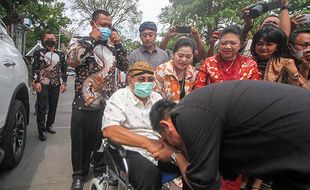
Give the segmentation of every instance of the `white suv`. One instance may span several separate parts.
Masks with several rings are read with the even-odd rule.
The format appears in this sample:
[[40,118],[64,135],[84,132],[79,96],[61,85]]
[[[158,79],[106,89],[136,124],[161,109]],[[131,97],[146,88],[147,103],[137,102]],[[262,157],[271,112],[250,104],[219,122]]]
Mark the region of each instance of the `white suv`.
[[14,42],[7,32],[5,25],[0,18],[0,168],[11,168],[17,165],[20,161],[23,155],[26,139],[26,130],[29,120],[29,114],[30,90],[28,82],[28,72],[27,67],[20,53],[15,46]]

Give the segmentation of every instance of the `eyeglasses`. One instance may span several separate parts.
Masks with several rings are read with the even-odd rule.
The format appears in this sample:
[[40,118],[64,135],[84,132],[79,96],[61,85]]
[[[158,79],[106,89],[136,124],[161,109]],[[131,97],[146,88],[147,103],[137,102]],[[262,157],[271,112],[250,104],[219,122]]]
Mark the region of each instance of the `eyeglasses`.
[[155,36],[157,34],[155,32],[151,32],[147,33],[148,32],[144,32],[140,34],[143,38],[146,38],[148,36],[151,38]]
[[236,46],[241,44],[240,43],[236,41],[220,41],[220,46],[224,47],[228,45],[228,44],[232,46]]
[[310,47],[310,42],[306,42],[304,43],[293,43],[296,45],[300,46],[304,49],[307,49],[305,48]]
[[136,81],[140,83],[145,82],[154,82],[155,80],[155,78],[153,77],[148,77],[139,76],[135,77]]

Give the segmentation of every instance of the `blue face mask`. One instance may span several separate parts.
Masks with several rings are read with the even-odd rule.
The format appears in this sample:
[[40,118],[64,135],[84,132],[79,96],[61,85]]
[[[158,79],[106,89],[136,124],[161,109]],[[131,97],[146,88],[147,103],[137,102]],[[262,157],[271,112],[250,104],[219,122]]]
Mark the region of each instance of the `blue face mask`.
[[134,83],[134,94],[139,97],[144,98],[148,97],[151,93],[153,89],[154,83],[155,82],[144,82],[140,83]]
[[109,28],[105,27],[100,27],[97,29],[99,29],[102,35],[102,41],[107,41],[111,35],[111,30]]

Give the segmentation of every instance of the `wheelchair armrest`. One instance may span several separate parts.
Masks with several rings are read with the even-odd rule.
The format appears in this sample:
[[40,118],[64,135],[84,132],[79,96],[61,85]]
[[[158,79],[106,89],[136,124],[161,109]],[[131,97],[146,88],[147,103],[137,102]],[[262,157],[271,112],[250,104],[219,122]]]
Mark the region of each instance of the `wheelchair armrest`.
[[108,140],[109,145],[116,150],[121,157],[124,158],[126,157],[126,151],[122,145],[116,143],[111,140]]

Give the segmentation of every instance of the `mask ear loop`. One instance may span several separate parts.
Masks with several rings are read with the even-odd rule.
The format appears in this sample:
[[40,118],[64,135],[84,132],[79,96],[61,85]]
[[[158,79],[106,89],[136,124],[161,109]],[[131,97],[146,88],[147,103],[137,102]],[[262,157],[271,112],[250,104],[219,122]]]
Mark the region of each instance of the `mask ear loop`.
[[96,24],[94,20],[92,20],[93,24],[95,25],[98,30],[99,28],[97,24]]

